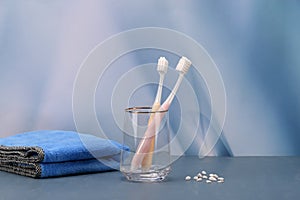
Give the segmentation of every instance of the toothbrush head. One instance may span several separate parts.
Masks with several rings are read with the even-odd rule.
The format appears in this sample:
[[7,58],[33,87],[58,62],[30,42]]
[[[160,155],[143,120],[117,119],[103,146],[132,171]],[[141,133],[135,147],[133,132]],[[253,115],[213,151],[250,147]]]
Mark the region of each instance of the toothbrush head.
[[168,69],[168,62],[166,58],[164,57],[160,57],[158,61],[157,67],[157,71],[161,73],[166,73]]
[[176,70],[184,74],[187,73],[187,72],[189,69],[191,65],[192,64],[190,60],[185,57],[182,57],[179,61],[179,63],[177,65]]

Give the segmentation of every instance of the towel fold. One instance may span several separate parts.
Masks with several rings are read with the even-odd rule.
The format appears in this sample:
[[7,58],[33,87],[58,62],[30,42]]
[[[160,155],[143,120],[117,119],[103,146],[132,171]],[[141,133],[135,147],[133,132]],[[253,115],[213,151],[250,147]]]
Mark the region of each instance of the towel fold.
[[92,135],[82,134],[76,132],[55,130],[53,131],[45,130],[41,131],[28,132],[4,138],[0,138],[0,170],[6,171],[35,178],[41,178],[85,173],[109,171],[119,168],[120,155],[121,149],[128,149],[114,141],[100,138]]

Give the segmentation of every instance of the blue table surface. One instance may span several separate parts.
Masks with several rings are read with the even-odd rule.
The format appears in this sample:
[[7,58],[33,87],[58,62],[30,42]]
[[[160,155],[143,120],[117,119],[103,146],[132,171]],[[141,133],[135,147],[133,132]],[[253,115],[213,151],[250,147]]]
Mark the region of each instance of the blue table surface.
[[[207,199],[212,200],[216,199],[229,200],[237,199],[242,200],[248,200],[286,199],[291,200],[296,199],[300,199],[300,157],[208,157],[201,159],[191,156],[186,156],[181,158],[172,164],[172,171],[166,181],[158,183],[142,183],[128,182],[119,171],[56,178],[40,179],[34,179],[0,171],[0,200],[23,199],[43,199],[47,200],[60,199],[70,199],[74,200],[93,199],[141,199],[145,200],[149,199],[153,200],[162,199]],[[217,173],[225,178],[225,182],[208,184],[204,182],[188,181],[184,180],[187,175],[193,176],[202,170],[209,172]]]

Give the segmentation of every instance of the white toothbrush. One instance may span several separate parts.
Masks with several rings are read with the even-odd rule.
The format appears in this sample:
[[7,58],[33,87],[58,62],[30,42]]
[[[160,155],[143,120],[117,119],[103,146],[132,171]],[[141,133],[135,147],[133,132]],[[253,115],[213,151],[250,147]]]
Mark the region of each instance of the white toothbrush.
[[[138,169],[142,162],[145,156],[149,151],[151,147],[151,139],[156,135],[155,128],[160,125],[158,124],[164,116],[161,114],[159,115],[154,115],[155,119],[152,120],[147,129],[144,135],[144,137],[141,141],[133,158],[131,164],[131,169],[134,170]],[[191,65],[191,61],[185,57],[182,57],[177,65],[176,70],[180,73],[176,83],[173,89],[168,97],[159,109],[161,111],[168,110],[177,92],[185,74],[186,74],[189,69]]]
[[[161,104],[161,99],[163,83],[166,72],[167,74],[168,66],[168,62],[166,58],[164,57],[160,57],[158,61],[157,68],[157,70],[160,76],[159,85],[157,91],[156,97],[154,102],[152,106],[152,111],[156,111],[160,108]],[[142,167],[145,171],[146,170],[150,168],[152,164],[152,160],[155,143],[155,134],[151,139],[151,145],[147,155],[146,154],[142,162]],[[154,113],[152,113],[148,121],[148,125],[151,123],[154,115]]]
[[173,89],[168,97],[162,105],[160,109],[165,110],[167,110],[172,102],[177,92],[185,74],[187,73],[191,65],[192,64],[190,60],[185,57],[182,57],[179,61],[176,67],[176,71],[180,72],[179,73],[179,76],[175,85],[173,88]]

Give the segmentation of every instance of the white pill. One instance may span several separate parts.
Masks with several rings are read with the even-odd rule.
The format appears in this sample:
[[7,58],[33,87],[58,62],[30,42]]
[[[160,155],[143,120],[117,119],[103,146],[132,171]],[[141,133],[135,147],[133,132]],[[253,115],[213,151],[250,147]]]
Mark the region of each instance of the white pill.
[[219,180],[216,182],[220,183],[224,183],[224,180]]
[[214,176],[214,174],[209,174],[209,176]]
[[199,182],[202,181],[202,178],[199,178],[195,181]]
[[185,179],[187,181],[191,180],[191,177],[190,176],[186,176]]
[[206,183],[212,183],[212,181],[208,180],[206,180]]
[[197,174],[198,177],[202,177],[202,174],[200,173]]
[[201,173],[204,175],[208,174],[207,173],[207,172],[203,170]]
[[224,178],[222,177],[218,177],[218,180],[223,181],[224,181]]
[[198,176],[194,176],[193,179],[196,180],[198,179]]
[[211,176],[210,178],[209,176],[209,180],[213,181],[217,181],[217,179],[216,178]]
[[204,174],[202,178],[204,179],[206,179],[209,178],[205,175]]

